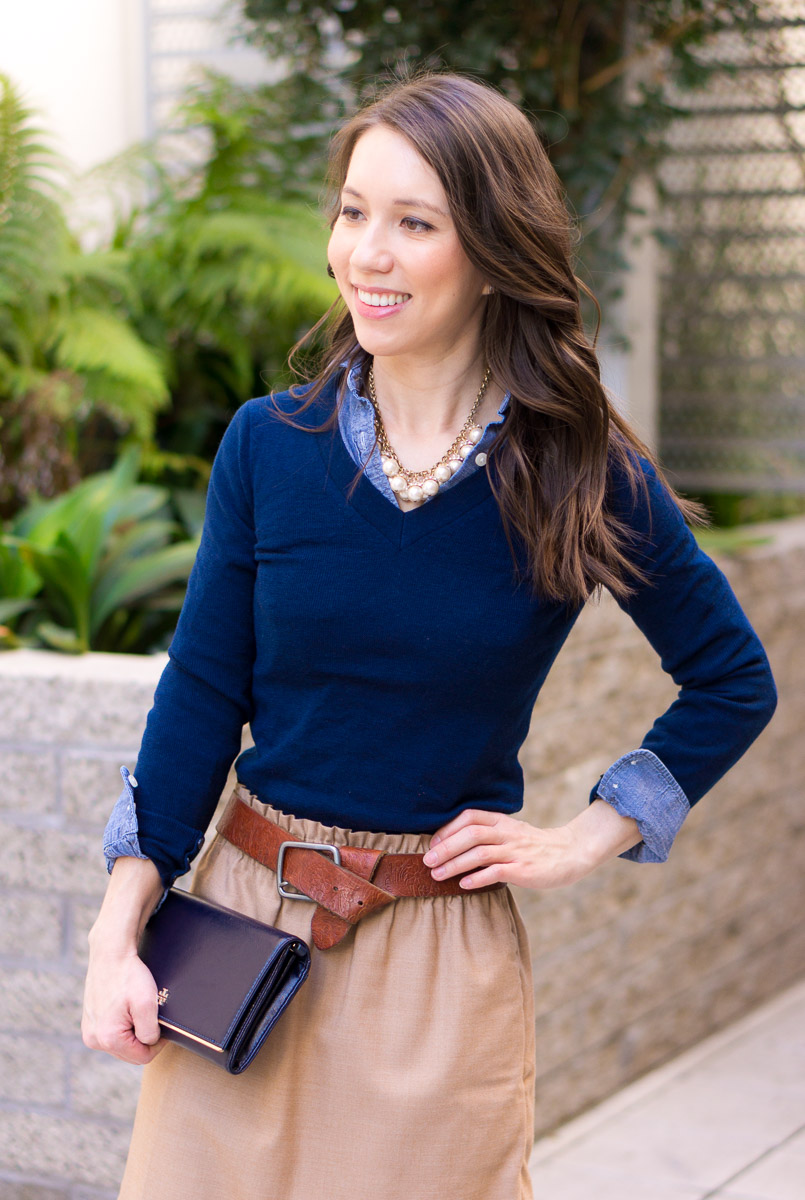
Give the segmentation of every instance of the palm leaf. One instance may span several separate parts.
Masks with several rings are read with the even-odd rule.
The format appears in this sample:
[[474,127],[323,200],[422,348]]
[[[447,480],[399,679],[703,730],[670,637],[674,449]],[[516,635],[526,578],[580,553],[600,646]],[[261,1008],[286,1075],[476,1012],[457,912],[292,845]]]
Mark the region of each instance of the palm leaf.
[[[168,544],[179,529],[175,521],[163,518],[154,518],[131,525],[119,521],[103,557],[98,571],[102,574],[109,570],[112,565],[123,559],[133,559],[150,553]],[[123,532],[118,532],[122,526]]]
[[47,645],[62,652],[78,654],[87,652],[88,647],[74,631],[50,621],[43,620],[36,625],[36,635]]
[[12,620],[23,613],[35,607],[37,601],[30,599],[0,599],[0,625]]
[[108,617],[118,608],[126,608],[170,584],[187,580],[197,552],[197,542],[184,542],[164,548],[144,557],[125,563],[119,563],[118,568],[105,574],[94,590],[92,600],[92,633],[97,632]]
[[43,580],[44,590],[55,614],[73,630],[78,642],[83,649],[89,649],[90,619],[90,576],[69,534],[62,531],[56,540],[56,544],[48,549],[42,549],[29,543],[21,545],[19,552]]
[[41,587],[41,582],[35,571],[29,567],[19,555],[19,540],[11,535],[0,535],[0,594],[6,602],[25,600],[34,596]]
[[138,457],[136,449],[123,454],[113,469],[88,478],[63,495],[52,500],[34,503],[15,522],[15,531],[29,544],[45,551],[57,545],[62,534],[69,532],[70,541],[89,576],[94,575],[111,530],[117,521],[126,520],[133,523],[164,504],[165,494],[153,488],[135,489],[133,484],[138,468]]

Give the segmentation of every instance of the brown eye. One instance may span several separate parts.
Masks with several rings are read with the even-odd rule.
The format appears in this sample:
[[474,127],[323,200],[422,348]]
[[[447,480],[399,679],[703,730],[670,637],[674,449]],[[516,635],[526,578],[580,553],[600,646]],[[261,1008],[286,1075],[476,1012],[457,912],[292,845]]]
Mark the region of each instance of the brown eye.
[[433,228],[422,220],[414,218],[403,218],[402,223],[405,226],[415,232],[421,232],[428,231]]

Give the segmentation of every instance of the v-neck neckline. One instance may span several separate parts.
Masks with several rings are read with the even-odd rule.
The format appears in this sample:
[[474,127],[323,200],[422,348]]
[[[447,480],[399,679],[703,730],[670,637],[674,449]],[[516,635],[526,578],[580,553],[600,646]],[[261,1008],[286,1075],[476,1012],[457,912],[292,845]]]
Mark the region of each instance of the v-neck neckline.
[[359,468],[349,453],[336,419],[331,438],[325,430],[317,439],[321,455],[329,474],[352,508],[394,544],[402,548],[446,526],[480,503],[494,499],[485,469],[479,469],[414,509],[406,511],[384,496],[362,472],[351,495],[347,495]]

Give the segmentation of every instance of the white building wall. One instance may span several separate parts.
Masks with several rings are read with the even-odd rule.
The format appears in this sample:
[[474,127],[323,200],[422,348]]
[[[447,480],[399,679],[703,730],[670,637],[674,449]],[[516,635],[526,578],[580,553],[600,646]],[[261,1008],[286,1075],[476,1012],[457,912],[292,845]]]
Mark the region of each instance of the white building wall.
[[21,90],[28,104],[40,111],[40,124],[53,135],[53,144],[79,172],[109,158],[146,136],[145,69],[142,0],[27,0],[0,0],[0,69]]
[[[249,83],[276,77],[284,68],[248,47],[231,43],[231,24],[222,18],[223,0],[26,0],[0,0],[0,68],[22,91],[28,103],[40,111],[40,123],[51,134],[56,147],[78,173],[101,163],[170,123],[170,114],[186,83],[201,63]],[[625,279],[625,294],[613,321],[605,319],[600,348],[604,379],[621,409],[629,415],[650,445],[656,440],[656,266],[650,237],[629,249],[634,271]],[[78,192],[73,217],[90,243],[94,236],[85,232],[93,220],[102,227],[107,206],[102,198]],[[606,332],[614,325],[627,335],[629,343]]]
[[27,0],[0,0],[0,68],[22,91],[29,104],[41,112],[41,124],[52,134],[55,145],[78,173],[88,169],[171,124],[172,110],[200,66],[206,66],[246,83],[276,78],[283,68],[281,63],[270,64],[263,54],[234,39],[234,16],[222,0]]

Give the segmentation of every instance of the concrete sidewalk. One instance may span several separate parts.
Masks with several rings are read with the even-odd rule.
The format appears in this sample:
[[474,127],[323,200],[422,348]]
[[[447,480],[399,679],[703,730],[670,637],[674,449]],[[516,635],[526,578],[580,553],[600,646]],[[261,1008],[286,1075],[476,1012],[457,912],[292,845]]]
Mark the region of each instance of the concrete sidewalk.
[[805,1200],[805,982],[798,984],[732,1026],[710,1038],[537,1143],[531,1160],[535,1200],[772,1200]]

